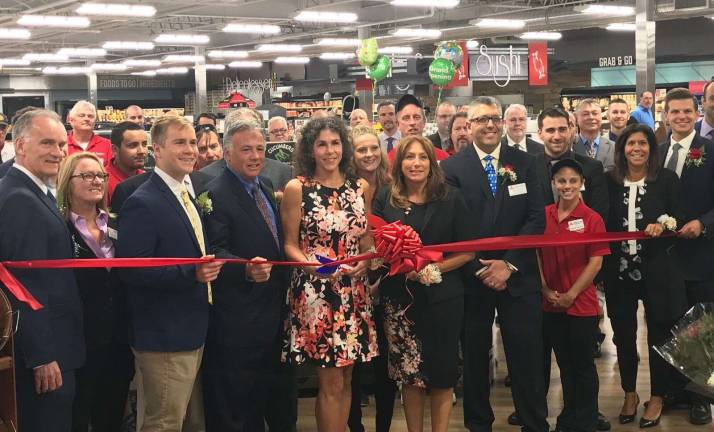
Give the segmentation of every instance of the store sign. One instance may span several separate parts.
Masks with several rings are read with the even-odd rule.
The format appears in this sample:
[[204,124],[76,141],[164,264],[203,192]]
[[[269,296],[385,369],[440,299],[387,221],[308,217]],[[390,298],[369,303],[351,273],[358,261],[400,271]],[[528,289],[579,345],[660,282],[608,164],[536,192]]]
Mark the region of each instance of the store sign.
[[462,41],[458,43],[462,49],[462,58],[461,65],[457,68],[455,72],[454,77],[443,89],[450,89],[456,87],[465,87],[470,85],[469,74],[469,59],[468,50],[466,42]]
[[600,67],[612,67],[625,66],[629,66],[634,64],[633,60],[633,56],[612,56],[608,57],[600,57],[598,62]]
[[176,80],[172,79],[157,79],[135,78],[125,77],[127,78],[98,78],[98,88],[103,89],[157,89],[176,88],[177,86]]
[[547,42],[533,42],[529,44],[529,66],[528,77],[530,86],[548,86],[548,63]]
[[485,45],[479,46],[479,54],[470,56],[469,63],[469,75],[472,80],[477,81],[493,81],[498,87],[505,87],[509,84],[511,80],[528,80],[528,56],[524,49],[515,49],[512,45],[507,48],[489,48]]
[[266,155],[268,158],[292,165],[293,151],[294,153],[296,142],[266,142]]

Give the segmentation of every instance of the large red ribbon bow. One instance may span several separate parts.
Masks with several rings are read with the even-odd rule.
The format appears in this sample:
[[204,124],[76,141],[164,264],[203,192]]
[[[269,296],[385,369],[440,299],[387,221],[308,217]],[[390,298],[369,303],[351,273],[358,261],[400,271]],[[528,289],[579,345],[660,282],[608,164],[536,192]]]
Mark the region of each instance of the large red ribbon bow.
[[411,271],[419,271],[430,263],[440,261],[443,255],[441,252],[425,250],[418,233],[409,226],[403,224],[399,221],[387,224],[384,220],[376,216],[370,215],[370,223],[373,227],[373,235],[377,252],[390,266],[389,276],[401,273],[407,273]]

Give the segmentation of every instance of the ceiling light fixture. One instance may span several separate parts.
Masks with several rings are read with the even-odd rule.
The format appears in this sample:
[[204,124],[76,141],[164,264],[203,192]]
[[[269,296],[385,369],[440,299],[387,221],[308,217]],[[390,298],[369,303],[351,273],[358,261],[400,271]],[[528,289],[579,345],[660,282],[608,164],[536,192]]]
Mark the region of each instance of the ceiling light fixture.
[[157,67],[161,65],[161,61],[157,59],[127,59],[122,62],[129,67]]
[[410,54],[413,52],[413,48],[408,46],[393,46],[389,47],[378,48],[378,53],[383,54]]
[[95,3],[83,3],[75,12],[82,15],[119,16],[136,17],[150,17],[156,15],[156,8],[152,6],[148,5],[113,4]]
[[82,57],[80,58],[89,57],[104,57],[107,53],[105,49],[99,48],[60,48],[56,53],[60,55],[64,55],[68,57]]
[[70,28],[85,28],[90,26],[91,22],[88,17],[80,16],[56,16],[34,15],[23,15],[16,21],[18,25],[26,26]]
[[188,68],[186,67],[171,67],[167,68],[155,69],[156,74],[163,75],[184,74],[188,73]]
[[526,40],[542,40],[551,41],[558,40],[562,38],[562,34],[558,32],[527,32],[520,35],[520,38]]
[[200,63],[205,62],[205,57],[201,55],[179,55],[174,54],[163,57],[162,62],[169,63]]
[[207,70],[223,70],[225,69],[225,65],[221,64],[205,64],[206,71]]
[[129,75],[140,76],[154,77],[158,74],[155,71],[151,70],[150,71],[134,72],[133,72]]
[[422,7],[445,8],[454,8],[459,4],[459,0],[392,0],[391,4],[395,6],[414,7]]
[[636,30],[636,24],[632,23],[612,23],[612,24],[607,25],[606,30],[612,31],[629,32],[635,32]]
[[262,67],[262,62],[258,61],[234,61],[227,65],[231,68],[258,68]]
[[31,38],[31,33],[29,30],[20,28],[0,28],[0,39],[25,40]]
[[295,20],[307,22],[319,22],[342,23],[352,23],[358,20],[358,16],[353,13],[331,12],[304,11],[295,16]]
[[525,21],[521,20],[505,19],[501,19],[485,18],[483,19],[473,20],[469,22],[471,24],[481,28],[498,29],[522,29],[525,25]]
[[466,43],[467,49],[472,50],[474,50],[478,48],[480,44],[477,40],[468,40]]
[[155,48],[155,44],[152,42],[144,42],[122,41],[108,41],[104,43],[103,48],[106,50],[152,50]]
[[65,66],[61,67],[49,66],[42,69],[42,73],[49,75],[82,75],[91,72],[90,68],[84,67],[73,67]]
[[95,63],[90,66],[91,70],[100,71],[124,71],[128,68],[126,64],[118,63]]
[[248,52],[239,50],[211,50],[207,52],[207,56],[211,58],[227,59],[238,58],[248,58]]
[[350,59],[355,57],[355,53],[339,52],[325,52],[320,55],[320,58],[326,60],[339,60]]
[[324,46],[328,46],[355,47],[360,46],[360,39],[340,38],[323,38],[317,40],[318,45]]
[[29,66],[31,62],[28,60],[17,58],[7,58],[3,59],[0,59],[0,67],[11,66]]
[[259,24],[239,23],[232,23],[226,25],[223,29],[224,32],[235,33],[263,34],[277,34],[281,32],[281,28],[276,25]]
[[61,62],[68,61],[69,57],[65,55],[62,55],[54,53],[28,53],[21,57],[25,60],[28,60],[32,62]]
[[257,50],[263,52],[293,52],[297,53],[302,51],[302,46],[295,44],[262,44],[257,46]]
[[436,29],[407,28],[402,28],[396,30],[391,33],[393,37],[412,38],[421,38],[432,39],[441,37],[442,33],[440,30]]
[[596,4],[592,4],[582,8],[581,12],[585,14],[596,14],[601,15],[620,16],[624,16],[633,15],[635,12],[634,8],[629,6],[620,6],[610,5]]
[[304,64],[309,63],[310,60],[309,57],[300,57],[290,56],[286,56],[284,57],[278,57],[275,59],[275,63],[282,64]]
[[154,39],[154,43],[155,42],[159,44],[174,45],[204,45],[210,42],[209,36],[200,34],[161,34]]

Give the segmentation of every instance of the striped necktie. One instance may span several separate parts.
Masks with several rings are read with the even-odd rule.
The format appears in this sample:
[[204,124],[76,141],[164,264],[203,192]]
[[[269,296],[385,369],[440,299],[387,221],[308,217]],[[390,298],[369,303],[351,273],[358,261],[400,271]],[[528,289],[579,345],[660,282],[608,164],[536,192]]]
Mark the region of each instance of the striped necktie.
[[[185,185],[182,185],[181,198],[183,205],[187,212],[192,227],[200,248],[202,255],[206,256],[206,251],[203,233],[199,220],[199,216],[197,211],[190,199],[190,197]],[[207,282],[208,300],[209,304],[212,304],[212,290],[211,283]]]

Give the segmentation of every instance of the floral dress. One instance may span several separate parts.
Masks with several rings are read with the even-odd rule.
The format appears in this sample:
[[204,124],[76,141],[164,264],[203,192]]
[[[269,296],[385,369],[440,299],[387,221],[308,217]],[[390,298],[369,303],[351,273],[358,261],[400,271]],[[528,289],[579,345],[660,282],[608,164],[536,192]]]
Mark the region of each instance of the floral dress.
[[[343,367],[359,362],[366,362],[378,354],[376,329],[372,317],[372,304],[366,286],[366,277],[352,278],[345,276],[334,278],[320,278],[309,274],[299,267],[293,272],[288,293],[289,315],[286,324],[286,342],[283,352],[284,359],[296,364],[309,363],[323,367]],[[302,184],[302,212],[299,236],[300,247],[310,260],[314,260],[315,255],[320,255],[333,259],[342,259],[360,254],[360,240],[367,230],[367,221],[362,186],[359,181],[349,177],[340,188],[325,187],[312,179],[298,177]]]

